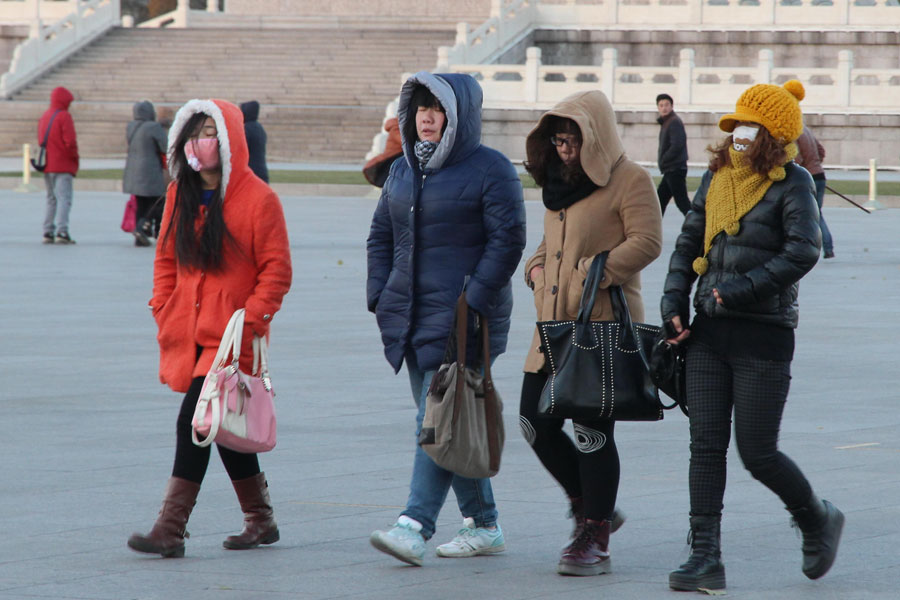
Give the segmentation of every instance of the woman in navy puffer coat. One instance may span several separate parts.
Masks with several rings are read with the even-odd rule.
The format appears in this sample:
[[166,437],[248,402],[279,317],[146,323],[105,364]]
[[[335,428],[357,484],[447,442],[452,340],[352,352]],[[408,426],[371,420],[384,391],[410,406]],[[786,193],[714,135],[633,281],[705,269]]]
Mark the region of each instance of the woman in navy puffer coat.
[[[525,242],[525,218],[521,184],[514,168],[504,155],[480,144],[482,88],[468,75],[419,72],[402,86],[398,112],[404,156],[394,161],[374,215],[367,244],[368,260],[367,302],[369,310],[376,314],[387,359],[397,373],[405,360],[418,413],[416,437],[421,427],[428,387],[441,362],[453,326],[455,302],[465,286],[469,307],[489,321],[492,360],[505,350],[512,306],[511,277],[518,267]],[[452,485],[466,524],[453,541],[438,548],[438,556],[465,556],[501,552],[504,548],[489,480],[465,479],[439,467],[417,445],[409,501],[393,530],[372,533],[372,545],[406,562],[421,565],[425,541],[433,535],[436,518]],[[475,343],[471,339],[469,356],[475,356]]]

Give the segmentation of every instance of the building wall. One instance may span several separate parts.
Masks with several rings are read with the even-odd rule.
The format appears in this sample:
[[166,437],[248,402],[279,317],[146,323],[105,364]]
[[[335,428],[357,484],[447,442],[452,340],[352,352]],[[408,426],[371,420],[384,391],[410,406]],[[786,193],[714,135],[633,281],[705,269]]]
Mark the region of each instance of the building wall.
[[[870,158],[876,158],[881,165],[900,166],[900,115],[881,115],[811,114],[806,116],[806,122],[827,150],[826,166],[867,165]],[[503,152],[514,161],[524,161],[525,138],[542,114],[540,110],[513,110],[485,109],[483,116],[483,143]],[[629,157],[638,161],[656,162],[659,126],[656,122],[657,113],[648,111],[617,111],[619,132]],[[696,113],[679,113],[684,122],[688,139],[689,159],[691,163],[705,163],[709,158],[704,148],[727,135],[717,128],[719,114],[700,112]]]
[[[680,48],[694,48],[696,66],[726,67],[755,65],[760,49],[773,49],[777,66],[792,67],[832,67],[839,50],[853,50],[855,67],[895,69],[900,67],[900,31],[887,32],[839,31],[740,31],[586,30],[536,30],[530,44],[542,48],[542,63],[556,65],[592,65],[601,63],[603,48],[617,48],[619,64],[633,66],[674,66],[678,64]],[[525,56],[524,51],[509,55],[510,62],[524,62]]]
[[455,0],[443,2],[412,0],[225,0],[226,12],[230,14],[259,15],[286,15],[310,17],[348,17],[357,18],[367,16],[390,17],[408,17],[444,19],[454,23],[459,20],[467,20],[479,24],[488,18],[490,11],[490,0]]

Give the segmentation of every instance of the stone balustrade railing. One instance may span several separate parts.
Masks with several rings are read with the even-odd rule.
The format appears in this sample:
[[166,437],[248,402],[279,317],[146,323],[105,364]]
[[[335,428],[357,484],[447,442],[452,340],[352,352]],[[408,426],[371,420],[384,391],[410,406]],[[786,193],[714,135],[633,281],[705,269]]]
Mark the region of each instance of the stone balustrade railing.
[[28,39],[17,46],[8,72],[0,76],[0,98],[9,98],[17,91],[82,47],[89,43],[112,27],[120,24],[120,0],[78,0],[74,5],[74,11],[49,26],[44,26],[42,19],[33,19],[31,33]]
[[900,0],[555,0],[491,0],[491,13],[489,19],[475,28],[466,23],[458,24],[455,46],[441,50],[440,64],[477,63],[490,62],[504,49],[536,27],[588,29],[596,28],[673,29],[684,28],[745,30],[759,28],[816,29],[826,28],[895,30],[900,28]]
[[568,66],[542,65],[540,48],[527,48],[526,65],[439,64],[436,71],[469,73],[479,81],[484,91],[485,106],[489,108],[546,108],[574,92],[601,89],[617,108],[645,109],[654,105],[656,95],[664,92],[672,95],[679,110],[720,110],[733,104],[743,90],[754,83],[782,83],[790,79],[799,79],[806,89],[805,110],[896,111],[900,88],[900,69],[858,69],[853,67],[853,53],[848,50],[839,51],[834,67],[824,68],[777,67],[771,50],[760,50],[757,65],[740,67],[705,67],[695,65],[693,49],[682,49],[678,66],[642,67],[625,66],[617,64],[617,50],[605,48],[600,66]]
[[47,22],[55,22],[76,11],[79,0],[0,0],[0,23],[7,24],[19,23],[24,24],[29,24],[38,19]]
[[546,26],[568,26],[577,24],[581,28],[616,26],[648,28],[655,25],[668,27],[696,25],[744,29],[756,26],[781,26],[804,29],[810,27],[818,29],[831,26],[867,26],[883,27],[900,24],[900,3],[896,0],[559,0],[535,2],[538,22]]

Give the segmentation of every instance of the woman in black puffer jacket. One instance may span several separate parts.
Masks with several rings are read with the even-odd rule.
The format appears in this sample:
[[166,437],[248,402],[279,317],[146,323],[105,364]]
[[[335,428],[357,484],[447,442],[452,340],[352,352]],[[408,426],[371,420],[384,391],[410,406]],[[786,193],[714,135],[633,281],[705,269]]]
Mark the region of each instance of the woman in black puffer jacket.
[[[746,469],[781,498],[803,532],[803,573],[812,580],[825,575],[835,558],[844,518],[832,504],[818,499],[798,466],[778,450],[778,433],[790,382],[790,366],[794,349],[794,331],[798,323],[798,282],[817,262],[821,244],[814,184],[809,173],[792,162],[798,151],[794,142],[803,129],[799,102],[805,93],[799,81],[789,81],[783,87],[760,83],[742,93],[735,112],[720,119],[719,128],[733,134],[712,151],[711,162],[685,220],[672,257],[661,303],[662,317],[672,344],[690,342],[687,348],[687,399],[690,411],[691,451],[690,476],[692,551],[688,561],[669,575],[672,590],[724,589],[725,573],[721,559],[719,535],[726,478],[726,459],[733,410],[737,448]],[[688,328],[691,287],[699,275],[694,302],[695,318]]]

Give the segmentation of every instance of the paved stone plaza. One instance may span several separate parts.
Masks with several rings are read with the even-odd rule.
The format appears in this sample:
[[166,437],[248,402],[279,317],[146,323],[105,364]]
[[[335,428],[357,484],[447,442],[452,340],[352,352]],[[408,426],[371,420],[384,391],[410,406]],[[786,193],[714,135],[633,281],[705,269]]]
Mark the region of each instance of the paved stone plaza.
[[[151,291],[152,249],[132,247],[132,238],[118,229],[125,197],[116,193],[76,191],[70,232],[79,244],[70,247],[40,245],[44,197],[0,190],[0,406],[3,414],[0,482],[0,599],[172,600],[291,599],[624,599],[689,598],[667,589],[667,573],[686,558],[688,434],[687,419],[671,411],[661,423],[621,423],[617,429],[622,475],[618,504],[630,517],[611,542],[613,574],[587,578],[565,578],[554,574],[559,552],[570,529],[563,494],[522,439],[516,421],[522,366],[533,326],[533,303],[519,273],[509,350],[495,365],[497,384],[506,401],[507,444],[495,491],[509,551],[493,557],[453,560],[434,557],[433,547],[453,537],[461,521],[451,494],[423,568],[408,567],[368,546],[369,532],[391,525],[405,501],[412,460],[414,413],[405,375],[394,376],[383,357],[374,317],[365,311],[365,242],[374,199],[284,197],[292,244],[295,283],[273,325],[271,364],[279,411],[279,446],[260,460],[268,476],[283,540],[270,547],[244,552],[222,550],[222,538],[240,529],[241,511],[219,460],[215,455],[192,518],[185,560],[168,560],[131,553],[124,543],[132,531],[148,531],[156,515],[173,456],[175,419],[181,397],[158,384],[155,327],[146,306]],[[828,208],[826,214],[835,238],[836,259],[819,263],[801,284],[801,322],[780,447],[803,468],[817,492],[845,511],[847,523],[837,563],[827,577],[812,583],[800,573],[800,542],[777,498],[744,471],[733,447],[722,538],[730,598],[834,600],[900,598],[900,412],[898,408],[897,332],[900,325],[900,209],[866,215],[854,208]],[[665,252],[643,275],[648,320],[658,321],[658,297],[681,216],[672,208],[665,217]],[[542,204],[528,202],[529,254],[540,241]]]

